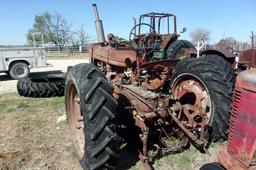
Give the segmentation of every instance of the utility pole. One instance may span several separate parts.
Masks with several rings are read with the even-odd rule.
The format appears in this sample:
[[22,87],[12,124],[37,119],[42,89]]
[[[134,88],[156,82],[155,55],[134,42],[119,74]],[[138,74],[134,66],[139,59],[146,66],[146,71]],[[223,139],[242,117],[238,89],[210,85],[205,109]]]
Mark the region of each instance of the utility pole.
[[252,33],[251,37],[252,45],[252,50],[254,47],[254,34],[252,30],[251,35]]
[[255,66],[255,59],[254,54],[255,56],[254,51],[254,34],[252,30],[251,32],[251,42],[252,50],[251,48],[252,52],[252,58],[253,66]]

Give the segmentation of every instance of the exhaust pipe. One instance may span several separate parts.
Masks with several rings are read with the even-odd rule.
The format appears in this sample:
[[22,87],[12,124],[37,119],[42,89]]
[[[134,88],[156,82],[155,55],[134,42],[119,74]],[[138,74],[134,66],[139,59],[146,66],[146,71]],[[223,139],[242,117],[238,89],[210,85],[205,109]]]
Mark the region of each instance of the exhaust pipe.
[[95,17],[96,18],[95,23],[96,31],[97,35],[98,43],[105,43],[105,37],[103,27],[102,20],[100,20],[96,4],[92,4]]

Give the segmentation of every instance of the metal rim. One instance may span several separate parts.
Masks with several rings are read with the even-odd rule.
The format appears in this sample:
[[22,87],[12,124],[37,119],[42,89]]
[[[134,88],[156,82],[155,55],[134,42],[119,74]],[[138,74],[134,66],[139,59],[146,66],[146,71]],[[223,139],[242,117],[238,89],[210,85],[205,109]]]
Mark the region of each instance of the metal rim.
[[13,70],[13,74],[18,77],[21,77],[25,76],[28,72],[28,70],[22,65],[18,65],[14,67]]
[[[212,115],[212,111],[213,111],[211,98],[209,92],[209,91],[206,86],[200,78],[194,75],[188,73],[184,73],[184,74],[179,75],[173,82],[171,86],[172,88],[172,93],[175,99],[179,100],[183,105],[187,104],[189,108],[201,108],[206,114],[205,119],[207,119],[199,123],[203,123],[204,125],[208,125],[210,121]],[[199,116],[197,115],[193,115],[193,117]],[[199,122],[196,123],[197,125]]]
[[82,158],[84,154],[85,140],[85,131],[82,113],[81,114],[80,99],[78,92],[74,83],[72,82],[70,82],[68,86],[67,107],[67,114],[68,124],[72,140],[75,151],[77,155],[80,159]]

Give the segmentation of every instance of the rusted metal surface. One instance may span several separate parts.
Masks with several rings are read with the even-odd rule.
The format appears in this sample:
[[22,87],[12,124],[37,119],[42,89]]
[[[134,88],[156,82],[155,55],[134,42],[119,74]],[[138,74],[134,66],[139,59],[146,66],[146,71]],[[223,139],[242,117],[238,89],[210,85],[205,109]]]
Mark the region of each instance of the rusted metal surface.
[[[145,21],[144,18],[149,21],[147,24],[150,25],[149,34],[153,34],[152,33],[157,36],[158,43],[161,48],[166,50],[168,48],[169,44],[176,40],[178,40],[177,39],[179,35],[177,32],[176,17],[174,14],[166,13],[148,13],[141,15],[138,21],[138,35],[143,35],[143,33],[141,33],[141,25],[142,27]],[[173,30],[170,30],[171,19],[173,22]],[[161,30],[165,30],[165,32],[161,32]],[[165,25],[163,24],[164,22],[165,24]],[[146,36],[141,36],[144,37]]]
[[162,66],[169,67],[169,68],[171,71],[172,72],[175,67],[179,61],[180,60],[172,59],[167,59],[159,61],[155,61],[144,63],[143,63],[140,65],[139,66],[140,69],[145,68],[153,70],[154,69],[158,66],[160,65]]
[[223,149],[218,158],[222,165],[229,169],[239,169],[243,170],[248,169],[256,169],[256,164],[254,163],[256,160],[256,109],[255,104],[256,106],[256,70],[247,70],[242,72],[238,75],[235,87],[235,90],[233,98],[233,102],[231,112],[232,113],[229,131],[228,145]]
[[[199,137],[199,136],[194,134],[193,131],[189,130],[191,129],[190,125],[187,121],[181,120],[179,118],[181,114],[185,111],[186,113],[186,106],[182,106],[180,104],[176,104],[176,107],[174,103],[174,106],[177,110],[168,109],[168,112],[169,114],[176,123],[183,131],[186,135],[187,135],[196,143],[200,146],[203,146],[205,143],[204,139],[200,138]],[[188,112],[187,111],[186,115],[188,119],[191,118]],[[205,126],[202,126],[201,131],[202,133],[204,127]],[[177,106],[181,106],[182,107],[178,109],[177,109],[178,107]],[[178,113],[178,116],[175,115]],[[201,135],[200,137],[202,137]]]
[[239,62],[238,63],[243,65],[248,68],[255,68],[256,66],[256,49],[250,49],[240,52],[239,58]]
[[[204,111],[208,115],[205,115],[205,124],[208,124],[209,120],[211,116],[211,102],[208,90],[201,80],[198,78],[194,76],[188,74],[185,74],[181,75],[175,79],[173,84],[172,85],[172,93],[175,99],[178,100],[184,104],[189,104],[194,106]],[[203,115],[197,115],[200,117]]]
[[132,50],[134,49],[124,48],[126,47],[115,48],[113,47],[100,44],[94,44],[90,50],[89,49],[89,54],[90,62],[93,63],[93,60],[97,59],[98,60],[103,61],[109,64],[122,67],[126,67],[128,63],[129,64],[136,64],[136,60],[137,56],[136,51]]
[[[113,96],[132,119],[132,123],[140,129],[139,135],[140,143],[139,157],[142,161],[145,168],[149,170],[152,168],[149,163],[148,145],[148,141],[151,136],[157,134],[159,141],[154,144],[155,149],[151,155],[155,156],[162,155],[169,153],[176,153],[182,151],[189,143],[187,136],[194,140],[197,144],[202,146],[206,143],[203,139],[205,128],[209,121],[211,104],[209,101],[208,91],[202,83],[195,78],[191,78],[180,81],[176,86],[174,93],[175,98],[169,93],[170,87],[165,87],[169,79],[175,72],[175,67],[180,60],[165,59],[160,61],[151,61],[157,59],[164,58],[164,50],[168,49],[169,44],[177,40],[178,36],[176,25],[176,15],[165,13],[149,13],[140,16],[139,23],[133,28],[130,35],[138,34],[137,39],[135,38],[128,43],[134,42],[138,45],[140,40],[144,41],[142,47],[136,50],[131,48],[121,47],[117,45],[115,47],[111,46],[110,39],[109,42],[94,44],[90,48],[89,53],[90,63],[97,65],[100,70],[105,74],[107,79],[114,87]],[[170,134],[174,135],[181,141],[176,145],[167,144],[166,139],[170,141]],[[160,33],[161,23],[163,19],[167,19],[167,33],[163,34]],[[149,33],[141,33],[141,26],[148,25]],[[174,31],[170,33],[170,26],[169,24],[170,18],[173,18]],[[147,24],[142,24],[142,18],[149,17],[151,23]],[[163,52],[161,57],[153,58],[153,52]],[[193,98],[188,103],[184,102],[184,96]],[[138,30],[135,29],[138,25]],[[181,100],[181,102],[176,101]]]
[[162,37],[162,41],[160,45],[160,48],[165,49],[167,48],[171,41],[173,41],[178,38],[177,37],[176,35],[163,35]]
[[[123,86],[122,92],[128,99],[131,103],[134,109],[133,114],[135,119],[136,125],[144,131],[146,125],[143,122],[148,119],[155,118],[165,118],[170,116],[183,131],[187,135],[199,145],[202,146],[206,143],[203,137],[205,131],[205,128],[208,124],[208,118],[204,108],[201,108],[190,104],[186,104],[182,105],[178,102],[169,106],[169,99],[163,98],[153,94],[147,94],[145,90],[143,95],[143,89],[138,89],[142,87],[134,87],[132,88],[128,86]],[[156,147],[156,149],[153,155],[168,153],[177,151],[182,150],[187,143],[183,141],[179,145],[175,146],[171,146],[166,148],[160,148]],[[143,155],[148,152],[145,152],[146,148],[145,133],[141,139],[143,146]],[[195,129],[197,129],[197,133],[194,132]],[[186,119],[181,119],[185,117],[186,115]]]
[[[146,113],[154,111],[157,106],[157,101],[155,100],[153,100],[157,98],[157,96],[152,96],[152,94],[139,93],[139,94],[135,92],[135,90],[139,90],[139,87],[134,89],[130,88],[128,87],[130,86],[124,86],[126,87],[122,89],[122,93],[127,97],[136,110],[138,112],[142,115],[140,116],[144,116],[144,113]],[[149,98],[144,98],[146,96]],[[140,90],[141,92],[143,91],[141,90]]]
[[256,69],[249,69],[251,70],[247,70],[240,73],[236,80],[236,84],[235,86],[240,89],[240,88],[255,92],[256,94]]
[[188,139],[185,137],[183,135],[181,140],[180,140],[178,144],[176,144],[166,147],[160,147],[160,146],[155,144],[154,146],[155,148],[153,151],[152,155],[153,157],[158,156],[162,156],[168,154],[175,153],[173,154],[178,153],[179,153],[183,151],[188,147],[189,143]]
[[218,156],[218,160],[221,164],[224,167],[228,170],[256,170],[256,167],[254,166],[250,166],[248,167],[246,166],[241,162],[233,157],[232,157],[227,148],[228,147],[224,147],[221,151]]
[[[153,26],[155,30],[156,25],[155,27],[155,23],[156,21],[157,25],[158,28],[156,29],[158,34],[160,34],[160,28],[161,30],[160,26],[162,24],[160,24],[162,19],[166,18],[167,20],[168,21],[166,27],[167,25],[167,34],[170,34],[169,25],[169,21],[171,16],[173,19],[173,32],[176,33],[177,31],[176,16],[174,14],[168,13],[149,13],[141,15],[139,19],[139,23],[142,23],[143,18],[148,17],[152,21],[151,23]],[[139,28],[139,32],[140,34],[140,30]]]
[[142,162],[145,170],[153,170],[152,166],[149,164],[148,159],[149,158],[145,157],[140,151],[139,156],[139,158]]
[[151,75],[150,80],[146,85],[146,89],[152,90],[156,90],[163,86],[164,84],[168,79],[170,75],[169,68],[170,67],[165,67],[161,65],[157,65],[154,70],[157,74],[155,75]]
[[[211,110],[212,106],[208,90],[202,81],[197,77],[193,76],[189,74],[182,74],[173,81],[172,88],[172,93],[175,99],[179,101],[172,105],[169,113],[172,117],[172,118],[179,126],[190,138],[204,149],[204,145],[206,144],[204,137],[206,131],[210,120],[211,114]],[[186,118],[181,119],[184,115]]]
[[[163,96],[162,98],[154,93],[141,89],[141,87],[129,85],[123,86],[120,92],[131,102],[129,108],[133,109],[132,113],[135,121],[135,125],[139,127],[141,130],[140,138],[142,143],[142,149],[140,157],[146,168],[150,167],[148,163],[148,148],[147,144],[148,140],[149,129],[145,123],[145,121],[155,118],[157,120],[165,119],[169,116],[176,122],[183,131],[181,134],[185,133],[187,135],[199,145],[202,146],[206,142],[202,139],[203,135],[201,134],[195,136],[194,132],[190,130],[200,128],[201,132],[204,133],[204,128],[205,122],[209,122],[204,117],[206,117],[204,110],[188,104],[182,106],[178,101],[176,104],[172,104],[172,107],[169,106],[170,99]],[[168,153],[175,153],[183,151],[188,145],[188,140],[183,136],[179,143],[174,145],[169,145],[163,148],[164,144],[160,145],[156,144],[154,145],[155,149],[150,155],[151,156],[164,155]],[[159,126],[162,127],[161,129],[168,139],[169,137],[163,128],[160,122]],[[199,122],[194,118],[197,116],[203,117],[201,121]],[[182,115],[187,116],[187,121],[181,120]]]
[[121,92],[126,96],[133,106],[135,110],[139,113],[141,117],[146,118],[151,118],[155,117],[164,118],[168,115],[167,110],[167,109],[169,106],[169,97],[167,96],[160,96],[153,92],[147,91],[143,89],[140,87],[134,87],[131,85],[129,86],[121,86],[124,87]]
[[80,98],[74,83],[72,82],[71,82],[68,87],[67,106],[67,118],[70,131],[71,139],[73,140],[73,144],[75,151],[75,152],[81,160],[84,154],[84,131],[85,131],[84,127],[83,116],[81,115],[80,104]]
[[161,60],[163,61],[158,61],[150,62],[143,64],[142,63],[139,67],[140,70],[147,70],[147,78],[142,85],[145,88],[143,89],[156,90],[162,87],[164,84],[170,77],[174,71],[174,66],[177,64],[178,60]]

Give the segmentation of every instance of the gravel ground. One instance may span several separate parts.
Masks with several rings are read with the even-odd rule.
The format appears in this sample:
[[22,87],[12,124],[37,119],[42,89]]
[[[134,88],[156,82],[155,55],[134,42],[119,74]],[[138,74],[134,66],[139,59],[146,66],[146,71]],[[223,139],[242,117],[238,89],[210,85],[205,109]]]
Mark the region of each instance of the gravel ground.
[[[82,59],[71,60],[73,59],[68,59],[64,60],[62,59],[60,60],[48,60],[48,63],[52,65],[54,67],[39,68],[31,69],[31,71],[30,75],[47,74],[52,74],[50,73],[58,74],[65,73],[67,69],[68,66],[72,66],[77,64],[82,63],[88,62],[88,59],[80,60]],[[15,92],[16,90],[16,86],[17,80],[14,80],[9,76],[4,73],[0,73],[0,95],[2,95],[8,92]]]

